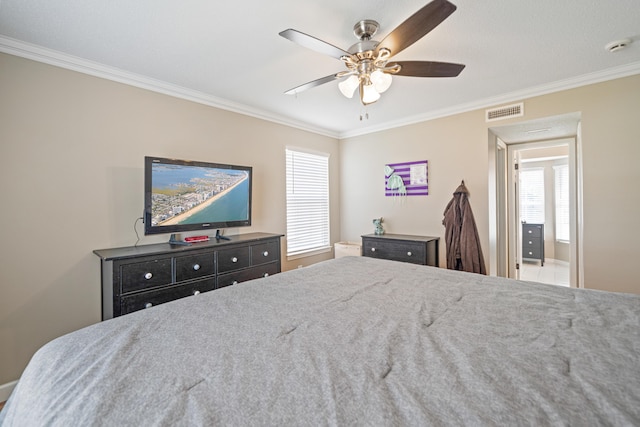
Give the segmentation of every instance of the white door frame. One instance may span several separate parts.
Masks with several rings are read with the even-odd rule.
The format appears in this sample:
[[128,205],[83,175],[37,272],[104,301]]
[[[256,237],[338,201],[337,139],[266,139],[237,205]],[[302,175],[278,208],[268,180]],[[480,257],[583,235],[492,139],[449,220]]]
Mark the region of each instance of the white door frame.
[[[490,129],[489,134],[489,154],[490,240],[490,274],[505,277],[516,277],[512,273],[515,269],[516,251],[519,233],[518,227],[514,226],[512,207],[513,194],[509,197],[510,185],[500,181],[507,180],[511,174],[502,172],[501,162],[507,162],[506,171],[513,170],[509,155],[504,156],[504,147],[500,144],[511,145],[503,143]],[[570,282],[572,287],[584,288],[584,284],[582,244],[583,239],[582,228],[582,197],[581,124],[579,121],[576,135],[571,137],[573,142],[569,144],[570,206]],[[506,268],[503,261],[496,259],[505,252],[504,247],[507,253]],[[549,141],[537,141],[532,144],[542,144]],[[506,199],[508,208],[504,209]],[[504,226],[506,220],[508,231]]]

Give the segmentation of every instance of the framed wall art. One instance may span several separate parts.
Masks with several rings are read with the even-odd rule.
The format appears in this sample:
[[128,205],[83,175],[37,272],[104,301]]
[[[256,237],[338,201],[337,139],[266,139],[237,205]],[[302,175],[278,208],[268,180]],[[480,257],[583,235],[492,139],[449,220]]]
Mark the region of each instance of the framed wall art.
[[392,163],[385,165],[385,196],[393,197],[404,196],[424,196],[428,195],[428,160],[417,161],[400,163]]

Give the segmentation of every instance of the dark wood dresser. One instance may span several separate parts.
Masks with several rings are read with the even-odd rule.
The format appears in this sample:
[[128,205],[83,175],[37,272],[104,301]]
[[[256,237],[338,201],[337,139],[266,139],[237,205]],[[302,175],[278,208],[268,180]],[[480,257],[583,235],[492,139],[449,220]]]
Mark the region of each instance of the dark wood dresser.
[[368,257],[385,259],[439,267],[439,237],[391,234],[375,235],[377,234],[362,235],[362,255]]
[[544,266],[544,224],[522,223],[522,255],[523,259],[535,259],[541,261],[541,266]]
[[194,243],[189,246],[178,246],[167,243],[98,250],[92,251],[101,258],[102,290],[102,319],[105,320],[184,297],[195,295],[241,282],[279,273],[281,268],[280,234],[251,233],[226,237],[230,237],[230,241],[212,239],[206,242]]

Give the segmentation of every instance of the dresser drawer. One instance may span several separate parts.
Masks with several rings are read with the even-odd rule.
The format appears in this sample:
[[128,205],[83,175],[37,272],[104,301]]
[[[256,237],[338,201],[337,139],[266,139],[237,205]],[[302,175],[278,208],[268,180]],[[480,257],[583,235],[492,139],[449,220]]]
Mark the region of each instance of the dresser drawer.
[[218,251],[217,256],[217,261],[218,265],[217,270],[220,273],[245,268],[250,266],[250,247],[246,246],[247,247],[240,247],[222,250]]
[[399,234],[388,234],[380,235],[371,234],[362,236],[362,255],[368,257],[392,260],[422,265],[428,265],[437,267],[439,263],[439,238],[431,236],[403,235]]
[[523,248],[523,258],[541,259],[542,258],[542,254],[540,246],[538,245],[537,247],[527,248]]
[[275,241],[251,246],[251,264],[256,265],[273,262],[273,261],[278,260],[280,256],[279,251],[279,246],[278,242]]
[[126,296],[121,298],[121,311],[120,315],[122,315],[168,302],[177,299],[189,296],[197,295],[200,293],[215,289],[215,277],[204,280],[191,282],[187,284],[176,286],[172,286],[162,289],[152,291],[142,292]]
[[179,282],[215,274],[214,252],[206,253],[193,255],[176,257],[176,281]]
[[162,286],[172,282],[172,262],[171,258],[163,258],[147,261],[120,265],[120,281],[121,294]]
[[425,264],[426,254],[426,249],[424,244],[409,242],[400,242],[364,239],[363,255],[371,257],[420,264]]
[[537,238],[523,238],[522,247],[523,245],[523,251],[532,250],[540,250],[541,246],[541,239]]
[[523,224],[523,240],[529,237],[533,237],[540,238],[542,235],[542,231],[541,233],[542,227],[539,225],[531,225]]
[[250,280],[269,276],[280,272],[280,270],[277,262],[272,262],[274,263],[265,264],[247,269],[223,274],[218,276],[217,288],[220,288]]

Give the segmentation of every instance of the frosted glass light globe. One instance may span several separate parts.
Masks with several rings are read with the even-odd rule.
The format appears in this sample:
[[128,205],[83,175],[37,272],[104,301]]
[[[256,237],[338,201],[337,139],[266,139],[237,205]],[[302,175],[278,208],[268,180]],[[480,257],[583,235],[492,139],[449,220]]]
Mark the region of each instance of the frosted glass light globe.
[[362,102],[365,104],[370,104],[377,101],[380,97],[380,95],[375,88],[373,84],[368,84],[370,85],[363,85],[362,88],[363,91],[362,96]]
[[371,74],[370,78],[375,88],[378,93],[382,93],[386,91],[390,86],[392,82],[392,76],[379,70],[376,70]]
[[343,95],[348,98],[352,98],[355,91],[359,85],[359,80],[357,76],[351,75],[350,77],[342,81],[338,85],[340,90]]

